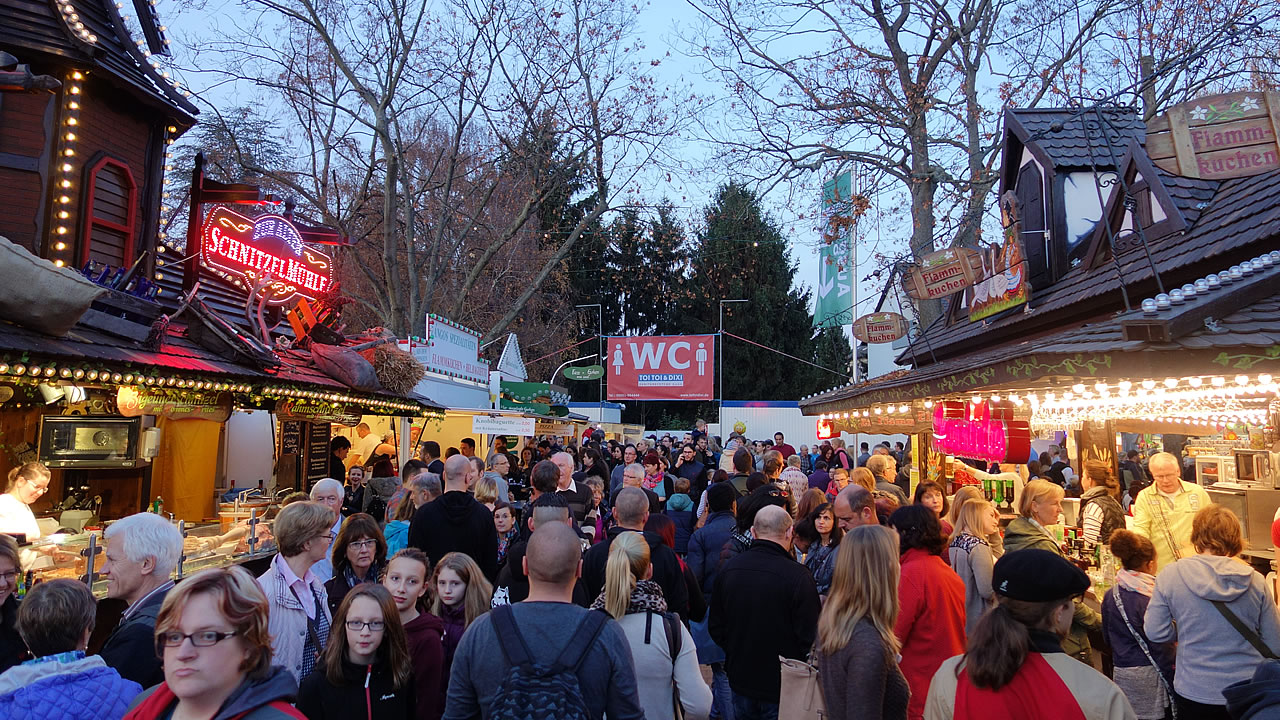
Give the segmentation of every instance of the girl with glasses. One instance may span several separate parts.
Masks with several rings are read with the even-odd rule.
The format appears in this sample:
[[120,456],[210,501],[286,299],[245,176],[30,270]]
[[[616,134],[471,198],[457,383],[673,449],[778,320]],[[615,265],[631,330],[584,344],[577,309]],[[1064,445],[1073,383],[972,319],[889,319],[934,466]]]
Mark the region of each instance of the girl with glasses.
[[411,662],[399,611],[389,591],[380,585],[362,584],[351,590],[346,596],[334,617],[334,631],[324,653],[323,661],[300,685],[297,707],[309,720],[408,720],[414,717],[415,704]]
[[362,583],[377,583],[386,563],[387,545],[382,532],[373,516],[363,513],[356,513],[345,519],[333,547],[331,558],[334,576],[324,584],[331,613],[335,613],[347,593],[354,587]]
[[272,665],[271,635],[268,630],[268,601],[263,591],[248,572],[238,567],[207,569],[186,578],[167,593],[156,622],[156,651],[162,659],[165,681],[140,695],[126,716],[127,720],[232,717],[248,720],[283,720],[303,717],[290,704],[296,696],[297,683],[286,669]]
[[445,627],[444,643],[446,655],[444,676],[448,677],[454,654],[465,630],[476,619],[489,610],[493,589],[473,559],[464,553],[452,552],[442,557],[435,569],[431,584],[434,591],[431,613],[443,620]]

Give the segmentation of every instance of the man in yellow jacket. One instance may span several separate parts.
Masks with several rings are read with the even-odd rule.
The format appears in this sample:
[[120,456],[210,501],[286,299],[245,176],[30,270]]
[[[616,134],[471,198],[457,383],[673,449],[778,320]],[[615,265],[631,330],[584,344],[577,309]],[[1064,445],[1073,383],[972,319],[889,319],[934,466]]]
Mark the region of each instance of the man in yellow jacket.
[[1180,558],[1196,554],[1190,545],[1193,518],[1196,512],[1212,503],[1207,491],[1198,484],[1181,481],[1180,463],[1174,455],[1164,452],[1153,455],[1149,462],[1149,469],[1154,481],[1152,485],[1141,491],[1133,503],[1134,524],[1133,530],[1151,540],[1157,551],[1157,565],[1160,569]]

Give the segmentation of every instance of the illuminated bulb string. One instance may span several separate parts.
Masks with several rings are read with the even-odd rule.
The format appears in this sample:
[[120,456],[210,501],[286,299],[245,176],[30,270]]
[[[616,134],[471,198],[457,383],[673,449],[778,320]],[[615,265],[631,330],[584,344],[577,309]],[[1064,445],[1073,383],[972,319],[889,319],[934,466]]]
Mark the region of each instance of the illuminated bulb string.
[[69,240],[72,234],[71,212],[76,164],[76,152],[84,75],[81,71],[71,71],[67,79],[61,131],[59,135],[57,196],[54,205],[54,223],[53,262],[58,267],[65,267],[68,263]]

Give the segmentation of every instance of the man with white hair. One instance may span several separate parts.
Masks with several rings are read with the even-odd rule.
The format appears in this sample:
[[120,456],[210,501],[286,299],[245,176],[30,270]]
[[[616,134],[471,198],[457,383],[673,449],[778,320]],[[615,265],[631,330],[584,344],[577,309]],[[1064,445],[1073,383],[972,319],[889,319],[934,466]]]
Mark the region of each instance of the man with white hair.
[[156,620],[166,594],[174,585],[171,576],[177,567],[183,548],[183,539],[177,528],[161,515],[143,512],[129,516],[110,525],[105,532],[106,543],[105,560],[100,572],[107,580],[107,597],[125,601],[128,605],[119,623],[107,639],[100,652],[104,661],[124,678],[138,683],[145,688],[158,684],[164,680],[161,662],[155,652],[154,636]]
[[711,595],[709,630],[711,637],[726,652],[725,668],[732,693],[735,718],[750,720],[777,717],[780,694],[779,656],[796,659],[805,659],[814,642],[821,605],[812,573],[796,561],[791,551],[793,529],[791,516],[781,507],[771,505],[759,509],[752,526],[754,539],[747,550],[726,561],[719,571]]
[[310,493],[310,499],[329,508],[334,514],[334,523],[331,529],[332,535],[325,558],[313,564],[311,570],[322,583],[332,579],[333,573],[331,553],[334,542],[340,530],[343,519],[341,511],[345,490],[341,482],[331,478],[325,478],[316,482]]
[[1132,505],[1134,517],[1133,531],[1150,539],[1156,549],[1158,569],[1180,558],[1196,554],[1190,543],[1194,515],[1201,509],[1212,503],[1207,491],[1198,484],[1185,482],[1181,478],[1181,467],[1177,458],[1170,453],[1162,452],[1151,456],[1148,467],[1154,483],[1139,492]]
[[560,476],[556,493],[564,496],[576,521],[580,524],[584,522],[592,497],[592,491],[583,483],[579,483],[573,479],[573,475],[575,467],[573,456],[567,452],[560,452],[552,455],[552,461],[560,471]]

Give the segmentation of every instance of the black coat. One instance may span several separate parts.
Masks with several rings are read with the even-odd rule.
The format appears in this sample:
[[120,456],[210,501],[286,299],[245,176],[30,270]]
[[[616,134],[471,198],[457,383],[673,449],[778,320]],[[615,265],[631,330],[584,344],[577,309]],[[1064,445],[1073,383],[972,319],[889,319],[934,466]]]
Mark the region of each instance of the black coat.
[[[644,536],[650,548],[653,579],[661,588],[669,610],[677,613],[686,620],[690,617],[688,590],[683,569],[674,550],[664,544],[656,533],[644,532]],[[589,598],[593,600],[598,597],[605,585],[605,572],[609,550],[613,539],[625,532],[636,532],[622,527],[613,527],[608,530],[604,540],[592,546],[583,557],[582,582]]]
[[16,618],[19,606],[19,602],[15,594],[11,594],[0,607],[0,674],[12,667],[21,663],[26,655],[27,648],[16,628]]
[[736,520],[733,512],[727,510],[711,513],[703,527],[695,530],[690,540],[686,561],[700,584],[703,593],[709,595],[712,591],[720,564],[721,552],[729,540],[732,532],[736,526]]
[[107,665],[113,668],[125,679],[134,681],[147,688],[164,681],[162,663],[155,652],[155,623],[163,601],[167,594],[168,590],[151,594],[135,612],[117,626],[107,638],[99,654]]
[[[529,593],[529,580],[524,571],[523,562],[527,549],[528,540],[520,539],[512,542],[508,548],[507,561],[499,572],[494,588],[505,588],[507,592],[508,603],[513,604],[525,600]],[[589,607],[594,598],[587,598],[581,577],[575,583],[573,595],[573,603],[583,607]]]
[[461,552],[467,554],[476,562],[490,583],[496,578],[498,570],[497,554],[498,540],[492,512],[464,491],[449,491],[417,510],[411,521],[407,541],[408,545],[422,550],[430,558],[433,568],[448,552]]
[[778,703],[780,692],[779,656],[804,659],[814,643],[821,605],[812,574],[781,546],[771,541],[755,540],[748,549],[729,560],[721,567],[711,595],[709,630],[711,637],[726,653],[725,669],[733,692],[763,702]]
[[367,666],[359,666],[343,661],[344,681],[341,685],[330,684],[326,676],[323,664],[319,664],[300,684],[296,708],[310,720],[357,720],[361,719],[384,720],[411,720],[415,714],[414,683],[410,682],[403,688],[397,689],[393,686],[392,675],[384,665],[375,664],[365,689]]

